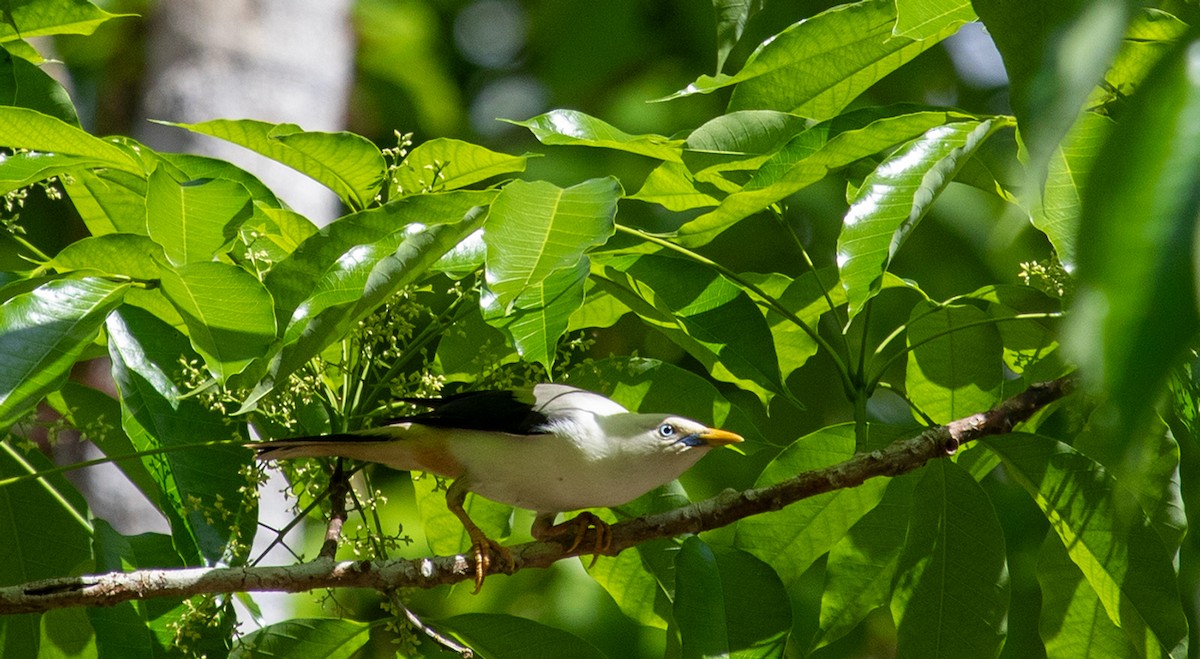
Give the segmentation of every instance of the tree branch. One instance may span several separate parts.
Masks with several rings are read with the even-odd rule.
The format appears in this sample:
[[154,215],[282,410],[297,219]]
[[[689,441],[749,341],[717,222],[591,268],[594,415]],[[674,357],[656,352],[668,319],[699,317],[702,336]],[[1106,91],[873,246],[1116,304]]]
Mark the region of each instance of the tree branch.
[[[474,579],[474,563],[464,555],[445,557],[374,561],[336,561],[328,557],[286,567],[260,567],[153,569],[54,579],[0,588],[0,614],[32,613],[73,606],[109,606],[132,600],[244,591],[299,592],[322,588],[353,587],[387,590],[402,587],[428,588]],[[646,541],[718,528],[754,514],[777,510],[797,501],[839,489],[855,487],[871,477],[900,475],[917,469],[930,460],[954,454],[962,444],[985,436],[1003,434],[1074,389],[1070,377],[1034,385],[990,410],[924,431],[916,437],[895,442],[881,450],[859,454],[842,463],[803,473],[775,485],[738,492],[732,490],[694,505],[613,524],[610,555]],[[532,542],[510,547],[514,570],[548,566],[559,560],[587,552],[592,545],[585,541],[573,552],[554,542]]]

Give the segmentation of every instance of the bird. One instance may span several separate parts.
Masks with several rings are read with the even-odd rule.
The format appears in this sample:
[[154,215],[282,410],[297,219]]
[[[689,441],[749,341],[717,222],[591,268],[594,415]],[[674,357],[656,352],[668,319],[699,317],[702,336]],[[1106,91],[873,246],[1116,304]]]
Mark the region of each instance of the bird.
[[568,551],[577,550],[590,527],[596,531],[594,558],[611,546],[611,532],[607,523],[588,511],[555,525],[557,514],[581,509],[620,506],[680,476],[711,449],[743,442],[742,436],[673,414],[632,412],[606,396],[564,384],[542,383],[514,390],[478,390],[437,398],[403,398],[404,402],[429,409],[424,412],[393,419],[382,426],[338,434],[255,442],[251,446],[261,461],[317,457],[339,457],[378,463],[397,470],[428,472],[453,480],[445,495],[448,508],[461,522],[471,540],[471,551],[475,559],[474,592],[478,593],[492,566],[492,551],[511,567],[513,563],[509,550],[487,536],[470,518],[463,506],[468,491],[494,501],[535,511],[531,534],[539,541],[575,534]]

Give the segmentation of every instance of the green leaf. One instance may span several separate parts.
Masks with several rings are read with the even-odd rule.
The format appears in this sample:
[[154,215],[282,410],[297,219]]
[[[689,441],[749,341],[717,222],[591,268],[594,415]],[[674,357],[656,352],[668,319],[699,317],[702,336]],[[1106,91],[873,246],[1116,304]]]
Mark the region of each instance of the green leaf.
[[95,236],[118,232],[146,235],[146,221],[145,200],[147,180],[144,176],[115,170],[101,170],[94,172],[86,170],[77,170],[72,173],[73,182],[64,182],[64,186],[90,233]]
[[1048,533],[1039,553],[1037,568],[1037,578],[1042,591],[1041,614],[1038,628],[1048,657],[1093,657],[1105,659],[1135,659],[1141,657],[1127,636],[1109,617],[1096,593],[1088,583],[1079,567],[1072,560],[1060,538],[1055,533]]
[[141,174],[142,168],[139,162],[124,150],[110,142],[93,136],[61,119],[27,108],[0,106],[0,145],[40,152],[78,156],[100,160],[105,166]]
[[79,126],[78,116],[64,87],[34,64],[24,59],[14,56],[6,50],[0,49],[0,105],[25,107],[59,119],[73,126]]
[[0,159],[0,195],[28,186],[33,183],[61,175],[76,169],[91,167],[102,167],[105,162],[94,158],[67,155],[27,152],[16,154]]
[[570,316],[583,305],[584,285],[590,268],[586,258],[581,258],[575,266],[554,271],[540,281],[531,284],[521,291],[507,310],[498,304],[499,298],[484,291],[480,303],[484,319],[507,335],[523,360],[544,364],[549,371],[554,364],[558,342],[567,329]]
[[984,445],[1001,457],[1010,478],[1030,494],[1103,604],[1108,614],[1125,632],[1137,649],[1153,655],[1161,651],[1180,658],[1186,654],[1187,624],[1179,598],[1171,554],[1130,495],[1117,486],[1103,467],[1066,445],[1047,437],[1014,433],[997,440],[984,440]]
[[1074,270],[1076,263],[1076,248],[1082,211],[1081,202],[1086,180],[1091,172],[1101,147],[1114,126],[1110,118],[1096,113],[1083,112],[1060,144],[1054,148],[1048,156],[1046,180],[1040,196],[1031,210],[1031,220],[1035,227],[1046,234],[1059,258],[1066,268]]
[[149,177],[146,198],[147,229],[150,237],[162,246],[169,261],[176,265],[212,261],[218,250],[233,238],[237,226],[252,213],[251,198],[243,186],[233,181],[220,179],[183,182],[175,180],[163,167],[159,167]]
[[682,639],[682,655],[685,659],[717,656],[744,659],[782,656],[792,625],[791,604],[783,583],[770,566],[751,555],[734,549],[714,549],[693,535],[685,541],[676,559],[676,582],[674,611]]
[[[815,330],[822,316],[831,311],[830,303],[836,307],[846,303],[845,292],[838,280],[838,273],[832,268],[825,268],[815,272],[807,272],[794,279],[775,273],[764,275],[744,273],[740,276],[773,297],[796,317]],[[760,307],[770,327],[782,376],[785,381],[794,371],[804,365],[819,350],[815,340],[795,323],[769,308]]]
[[605,148],[628,152],[666,161],[681,162],[682,141],[669,139],[659,135],[630,135],[599,119],[574,110],[557,109],[524,121],[503,120],[509,123],[527,128],[545,145],[566,145]]
[[989,315],[974,306],[957,305],[941,306],[924,301],[913,307],[907,333],[910,351],[905,379],[906,391],[915,405],[937,423],[945,423],[987,410],[998,402],[1000,388],[1004,378],[1001,337],[995,324],[989,323]]
[[1022,141],[1029,153],[1028,169],[1033,180],[1040,182],[1050,154],[1079,114],[1089,93],[1101,77],[1115,53],[1127,20],[1130,3],[1083,0],[1065,0],[1049,3],[1038,0],[973,0],[972,5],[993,40],[1003,59],[1008,76],[1012,107],[1019,127]]
[[865,0],[836,7],[792,25],[757,47],[741,71],[734,75],[703,76],[668,99],[708,92],[737,84],[730,102],[730,110],[766,109],[789,112],[820,121],[834,117],[859,95],[882,78],[953,32],[957,27],[944,29],[928,39],[917,41],[892,35],[896,13],[894,0]]
[[295,124],[276,124],[248,119],[218,119],[194,124],[163,122],[163,123],[232,142],[285,165],[312,178],[332,190],[352,209],[361,210],[372,204],[382,185],[385,167],[385,162],[377,147],[364,137],[348,132],[327,132],[305,131]]
[[965,23],[975,21],[977,17],[971,6],[971,0],[896,0],[897,21],[892,33],[896,36],[919,40],[924,39],[935,38],[946,30],[955,29]]
[[[802,574],[818,559],[842,539],[850,528],[880,501],[887,483],[882,479],[871,479],[857,487],[839,490],[804,499],[781,510],[743,519],[736,524],[735,546],[769,562],[789,589],[796,586]],[[790,445],[765,468],[756,482],[755,487],[772,485],[803,472],[830,466],[851,458],[855,452],[855,430],[851,423],[824,428],[798,439]]]
[[6,429],[25,415],[46,395],[60,386],[86,347],[94,341],[108,314],[120,303],[128,285],[87,277],[82,279],[67,279],[50,281],[27,293],[17,295],[0,305],[0,429]]
[[165,258],[163,247],[143,235],[124,233],[113,233],[104,235],[84,238],[68,244],[45,265],[61,273],[76,271],[93,272],[109,276],[116,275],[144,281],[156,280],[160,277],[161,263]]
[[881,290],[883,272],[887,270],[897,251],[962,165],[999,126],[997,122],[986,120],[981,122],[955,122],[932,128],[921,137],[910,142],[882,162],[867,178],[857,192],[845,217],[837,248],[837,260],[849,301],[849,314],[852,319],[860,312],[867,301]]
[[207,367],[220,382],[242,371],[254,360],[262,358],[276,338],[276,322],[273,300],[261,282],[243,269],[220,262],[197,262],[171,269],[164,269],[162,273],[162,292],[179,312],[185,323],[194,349],[204,357]]
[[85,0],[39,0],[35,2],[6,3],[3,15],[0,19],[0,43],[11,43],[35,37],[62,34],[72,34],[89,35],[101,24],[110,19],[135,15],[110,13]]
[[[723,181],[717,174],[732,171],[755,171],[774,153],[785,146],[787,142],[808,127],[808,122],[804,117],[787,113],[764,110],[745,110],[732,112],[716,117],[691,132],[685,142],[684,162],[699,180],[721,186]],[[731,181],[725,181],[724,185],[732,185]]]
[[493,151],[481,146],[450,138],[437,138],[423,143],[412,150],[395,171],[390,185],[394,196],[409,195],[425,191],[441,191],[458,189],[496,176],[524,171],[529,156],[514,156]]
[[1189,41],[1165,57],[1133,100],[1096,159],[1106,166],[1095,168],[1086,185],[1079,237],[1079,290],[1064,344],[1071,346],[1085,374],[1108,393],[1113,411],[1113,440],[1124,442],[1151,413],[1171,367],[1194,338],[1200,324],[1197,314],[1193,239],[1200,206],[1196,183],[1200,178],[1200,79],[1194,74],[1200,41]]
[[853,112],[816,126],[798,135],[768,159],[742,189],[727,196],[716,209],[685,224],[679,229],[676,239],[682,245],[692,247],[703,245],[741,219],[765,209],[794,193],[825,178],[830,171],[919,137],[934,128],[974,118],[964,114],[940,111],[912,111],[911,107],[903,106],[898,108],[870,109]]
[[658,330],[703,364],[715,378],[734,383],[756,394],[765,404],[773,394],[784,391],[770,331],[756,306],[742,289],[708,267],[690,260],[655,255],[607,257],[593,269],[593,275],[604,289],[630,308],[649,325]]
[[472,648],[490,659],[559,659],[566,656],[575,659],[605,659],[605,655],[592,645],[576,636],[560,629],[548,626],[523,617],[501,614],[470,613],[454,616],[442,621],[443,625],[450,628]]
[[159,161],[174,168],[173,172],[180,181],[195,181],[211,179],[224,179],[238,183],[246,189],[255,202],[274,210],[280,210],[284,206],[271,189],[267,187],[254,175],[229,162],[216,158],[190,154],[156,152],[155,155]]
[[[196,397],[182,398],[170,375],[178,371],[180,360],[193,358],[186,337],[140,309],[124,307],[108,317],[107,330],[114,380],[120,393],[123,428],[137,451],[164,448],[173,450],[141,459],[163,492],[163,498],[154,502],[170,521],[175,548],[191,565],[238,564],[249,550],[243,539],[251,536],[257,520],[257,501],[245,494],[246,477],[240,472],[252,463],[252,454],[240,445],[246,441],[244,426],[233,423],[224,413],[203,406]],[[197,448],[194,443],[228,439],[229,445]]]
[[821,594],[820,623],[812,649],[820,648],[845,636],[875,610],[889,603],[903,550],[913,503],[912,498],[917,475],[911,474],[893,479],[888,485],[880,502],[860,519],[830,550],[825,569],[825,584]]
[[741,38],[746,24],[763,6],[765,0],[713,0],[713,6],[716,16],[717,48],[717,61],[716,72],[720,72],[730,52]]
[[264,627],[241,637],[229,655],[230,659],[348,659],[361,649],[369,640],[370,624],[337,618],[295,618]]
[[920,657],[998,656],[1006,635],[1010,590],[1004,534],[992,505],[980,485],[967,473],[951,460],[936,460],[927,465],[913,493],[912,510],[900,574],[892,604],[893,615],[897,620],[897,647],[900,655]]
[[450,382],[474,382],[500,365],[517,360],[518,356],[506,341],[505,334],[484,320],[480,308],[473,304],[469,310],[449,327],[438,342],[435,362],[436,372]]
[[588,248],[605,242],[613,233],[617,201],[622,193],[620,185],[613,177],[595,179],[564,189],[543,181],[531,182],[515,181],[506,186],[495,199],[484,227],[484,241],[487,247],[485,276],[488,289],[496,299],[488,303],[508,312],[518,296],[556,272],[576,268]]
[[697,188],[692,175],[683,164],[669,161],[661,164],[651,171],[636,194],[627,198],[657,204],[673,212],[681,212],[698,208],[712,207],[718,205],[718,200]]
[[[0,562],[0,584],[8,585],[65,576],[78,570],[90,556],[88,549],[92,530],[85,518],[86,506],[79,498],[73,486],[60,475],[0,486],[0,553],[8,559]],[[41,635],[38,614],[0,616],[0,654],[6,657],[37,657]],[[0,479],[25,475],[54,467],[52,463],[37,452],[22,457],[8,442],[0,442]]]

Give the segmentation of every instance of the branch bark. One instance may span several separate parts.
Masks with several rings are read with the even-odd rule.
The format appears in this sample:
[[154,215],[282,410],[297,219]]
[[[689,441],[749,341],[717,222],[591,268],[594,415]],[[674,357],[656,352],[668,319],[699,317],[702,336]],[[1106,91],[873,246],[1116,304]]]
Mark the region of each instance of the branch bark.
[[[380,561],[336,561],[328,557],[286,567],[258,567],[155,569],[53,579],[0,588],[0,614],[30,613],[75,606],[110,606],[130,600],[245,591],[301,592],[321,588],[348,587],[391,589],[403,587],[427,588],[474,579],[474,562],[465,555]],[[797,501],[835,490],[857,486],[869,478],[900,475],[919,468],[930,460],[953,455],[962,444],[982,437],[1006,433],[1073,389],[1073,379],[1063,378],[1033,386],[988,411],[927,430],[914,437],[898,441],[881,450],[859,454],[842,463],[803,473],[773,486],[728,492],[689,506],[612,525],[611,555],[649,540],[714,529],[755,514],[777,510]],[[591,551],[586,540],[573,552],[554,542],[531,542],[511,547],[512,571],[548,566],[557,561]]]

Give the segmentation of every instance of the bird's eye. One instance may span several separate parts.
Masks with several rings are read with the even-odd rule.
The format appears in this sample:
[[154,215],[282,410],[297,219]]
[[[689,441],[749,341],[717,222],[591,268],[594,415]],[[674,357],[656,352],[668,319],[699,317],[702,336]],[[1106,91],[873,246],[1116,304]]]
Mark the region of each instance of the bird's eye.
[[676,429],[671,423],[665,423],[660,425],[658,429],[658,434],[663,438],[669,438],[675,435]]

